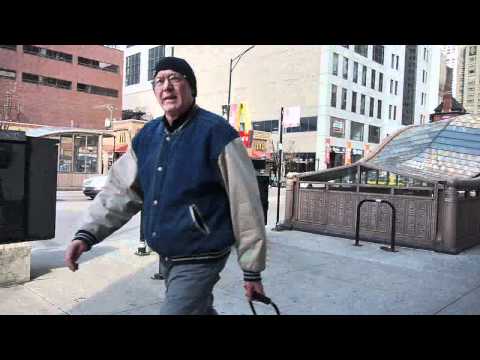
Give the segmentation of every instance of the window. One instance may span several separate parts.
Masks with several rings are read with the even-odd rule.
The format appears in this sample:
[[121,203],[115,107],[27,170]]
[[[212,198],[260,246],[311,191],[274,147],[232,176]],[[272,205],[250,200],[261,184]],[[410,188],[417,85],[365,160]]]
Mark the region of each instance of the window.
[[343,47],[348,49],[349,47],[349,45],[340,45]]
[[382,45],[373,45],[372,59],[376,62],[383,65],[384,63],[384,46]]
[[159,60],[165,56],[165,46],[159,46],[148,50],[150,51],[149,52],[148,69],[148,80],[152,80],[154,77],[155,67]]
[[98,136],[86,135],[74,135],[74,172],[83,173],[97,173],[98,144]]
[[344,138],[345,134],[345,120],[343,119],[338,118],[334,117],[331,117],[330,136],[340,138]]
[[369,133],[368,142],[370,143],[374,143],[378,144],[380,141],[380,128],[376,126],[369,125]]
[[391,57],[391,68],[394,69],[395,65],[395,54],[392,54]]
[[370,97],[369,110],[369,116],[372,117],[374,116],[374,98]]
[[351,122],[351,126],[350,139],[356,141],[363,141],[364,133],[364,124],[352,121]]
[[4,78],[14,80],[16,79],[16,71],[14,70],[12,70],[0,68],[0,78]]
[[381,92],[383,91],[383,73],[379,72],[379,78],[378,91]]
[[395,81],[395,95],[399,94],[398,93],[398,81]]
[[365,110],[366,96],[362,94],[361,96],[360,113],[360,114],[365,115]]
[[371,88],[374,89],[375,89],[375,81],[376,81],[375,77],[376,73],[374,69],[372,69],[371,72]]
[[393,94],[393,87],[394,81],[392,78],[390,81],[390,93]]
[[342,91],[341,108],[342,110],[346,110],[347,98],[347,89],[344,89],[343,87]]
[[364,65],[363,64],[362,71],[362,85],[365,86],[366,86],[367,71],[367,67]]
[[348,79],[348,58],[345,58],[344,56],[343,63],[343,77],[344,79]]
[[90,94],[106,96],[113,97],[118,97],[118,91],[114,89],[105,88],[92,85],[83,84],[81,83],[77,83],[77,91],[82,92],[90,93]]
[[397,106],[395,105],[394,107],[393,120],[396,120],[396,114]]
[[354,114],[356,111],[357,95],[358,94],[354,91],[352,91],[352,97],[351,110]]
[[0,48],[9,49],[7,50],[12,50],[16,51],[17,45],[0,45]]
[[72,139],[72,135],[61,135],[60,139],[59,154],[58,168],[58,172],[64,173],[68,173],[72,172],[73,166],[73,152]]
[[424,52],[423,50],[423,58],[426,62],[427,58],[427,48],[423,48]]
[[470,46],[469,51],[469,56],[475,56],[476,54],[476,46]]
[[139,53],[126,57],[126,86],[136,84],[140,82],[140,53]]
[[22,81],[25,82],[41,85],[53,87],[70,90],[71,88],[72,82],[70,81],[63,80],[50,77],[42,76],[34,74],[26,73],[22,73]]
[[354,45],[354,51],[359,54],[365,57],[369,56],[368,55],[368,45]]
[[397,71],[399,67],[399,57],[397,54],[396,59],[396,67],[395,67]]
[[422,82],[425,83],[426,83],[427,73],[425,70],[422,70]]
[[377,118],[380,119],[381,119],[382,107],[382,100],[378,100],[377,103]]
[[332,107],[336,107],[337,101],[337,86],[334,84],[332,84],[331,91],[331,105]]
[[358,82],[358,62],[354,62],[353,73],[353,82],[356,83]]
[[77,60],[78,64],[80,65],[89,67],[101,70],[106,71],[117,73],[118,73],[119,67],[118,65],[111,64],[109,63],[101,62],[97,60],[85,58],[79,56]]
[[303,132],[316,131],[317,129],[317,117],[302,117],[300,120],[300,124],[299,126],[287,128],[286,131],[288,133],[299,132]]
[[278,131],[278,120],[268,120],[266,121],[258,121],[252,122],[252,126],[254,130],[270,132],[274,132]]
[[47,58],[72,63],[73,56],[70,54],[65,53],[35,46],[31,45],[23,45],[23,49],[24,53],[28,53],[29,54]]
[[392,116],[392,105],[389,105],[389,112],[388,119],[391,120]]
[[335,53],[333,53],[332,73],[334,75],[338,75],[338,65],[339,55]]

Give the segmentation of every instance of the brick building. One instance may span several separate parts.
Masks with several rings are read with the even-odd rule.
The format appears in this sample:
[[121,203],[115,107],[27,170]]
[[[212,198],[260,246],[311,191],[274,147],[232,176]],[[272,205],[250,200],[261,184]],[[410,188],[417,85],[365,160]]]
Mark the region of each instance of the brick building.
[[[111,117],[121,120],[123,75],[123,51],[99,45],[0,45],[0,111],[1,119],[16,122],[51,126],[93,129],[105,129],[105,119]],[[108,106],[113,109],[112,113],[108,110]]]

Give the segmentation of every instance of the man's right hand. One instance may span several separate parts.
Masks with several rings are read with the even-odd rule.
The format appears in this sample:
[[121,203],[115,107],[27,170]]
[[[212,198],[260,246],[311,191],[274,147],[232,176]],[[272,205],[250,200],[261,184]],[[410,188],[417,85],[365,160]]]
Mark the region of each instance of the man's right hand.
[[74,272],[74,271],[78,270],[78,265],[77,261],[83,252],[85,252],[88,248],[86,244],[81,240],[73,240],[69,246],[68,247],[65,254],[65,262],[69,269]]

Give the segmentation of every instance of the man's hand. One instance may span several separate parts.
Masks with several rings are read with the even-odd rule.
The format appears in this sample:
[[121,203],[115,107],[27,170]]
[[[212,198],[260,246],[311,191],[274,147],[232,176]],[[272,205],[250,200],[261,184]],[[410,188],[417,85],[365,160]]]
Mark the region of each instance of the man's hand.
[[248,301],[252,301],[252,297],[254,292],[264,295],[265,295],[262,283],[261,281],[246,281],[244,282],[245,296],[247,297]]
[[75,240],[71,242],[71,243],[68,247],[65,254],[65,262],[69,269],[74,272],[74,271],[78,270],[78,266],[77,261],[83,252],[85,252],[88,248],[86,244],[81,240]]

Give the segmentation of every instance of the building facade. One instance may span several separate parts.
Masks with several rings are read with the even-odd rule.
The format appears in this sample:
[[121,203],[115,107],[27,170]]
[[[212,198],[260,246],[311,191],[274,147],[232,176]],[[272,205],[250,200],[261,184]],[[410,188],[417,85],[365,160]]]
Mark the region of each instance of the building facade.
[[[353,163],[374,148],[387,136],[402,127],[405,66],[405,45],[300,45],[293,46],[271,45],[257,45],[240,59],[232,72],[231,84],[231,104],[246,104],[256,130],[272,133],[271,143],[267,147],[267,151],[276,151],[278,147],[278,133],[281,107],[301,106],[301,118],[299,127],[285,129],[283,136],[283,150],[286,158],[309,163],[307,170],[314,170]],[[155,61],[155,50],[166,56],[175,55],[186,59],[194,68],[197,79],[198,91],[197,104],[224,117],[228,98],[230,61],[250,46],[246,45],[135,45],[122,48],[125,52],[125,68],[124,109],[136,109],[147,112],[153,117],[161,115],[162,111],[156,102],[150,83],[149,70]],[[436,74],[425,77],[423,83],[415,88],[413,101],[423,102],[418,108],[413,107],[412,123],[428,122],[428,116],[438,104],[439,72],[439,49]],[[433,62],[432,47],[428,47],[428,57],[419,66],[415,65],[415,79],[422,79],[422,71],[430,73]],[[428,99],[431,87],[435,88],[434,101]]]
[[478,114],[480,111],[480,64],[478,56],[480,49],[480,45],[467,45],[459,47],[458,56],[457,87],[457,99],[469,113]]
[[[458,51],[458,45],[442,45],[440,51],[445,57],[446,66],[451,70],[446,70],[452,72],[451,78],[452,78],[451,82],[451,86],[452,96],[456,98],[456,81],[457,83],[456,76],[457,71]],[[449,76],[451,75],[446,75]]]
[[125,76],[123,85],[124,89],[123,102],[123,109],[126,110],[144,111],[146,119],[151,119],[157,117],[163,113],[153,94],[151,82],[153,79],[153,72],[156,64],[162,57],[172,55],[174,50],[173,46],[161,45],[118,45],[117,49],[124,51],[124,70]]
[[51,126],[64,126],[91,129],[105,129],[105,118],[121,118],[122,100],[123,51],[98,45],[0,45],[0,111],[3,120]]
[[405,45],[405,52],[404,89],[402,123],[403,125],[422,124],[429,122],[429,116],[441,100],[440,87],[440,50],[438,46],[424,45]]

